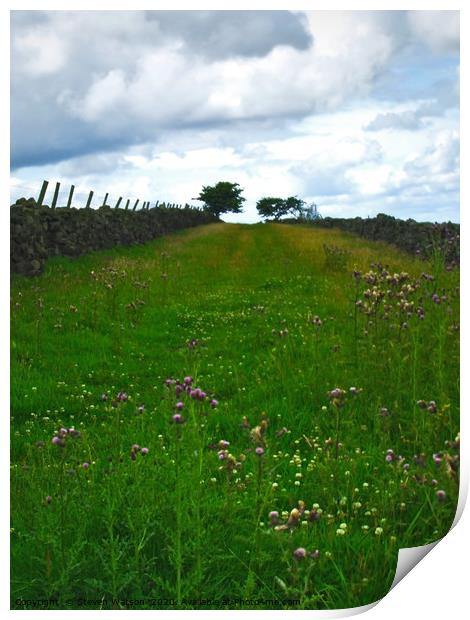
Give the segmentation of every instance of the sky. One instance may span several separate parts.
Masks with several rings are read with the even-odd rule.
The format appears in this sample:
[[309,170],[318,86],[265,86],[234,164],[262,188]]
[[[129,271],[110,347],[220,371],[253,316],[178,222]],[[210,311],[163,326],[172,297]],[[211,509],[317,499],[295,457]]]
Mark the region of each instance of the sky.
[[240,183],[245,197],[244,213],[224,215],[226,222],[259,222],[255,201],[265,196],[297,196],[309,203],[314,201],[323,217],[369,217],[381,213],[424,221],[459,221],[459,13],[455,11],[139,11],[12,11],[11,16],[11,198],[37,196],[43,179],[50,180],[49,204],[54,183],[61,182],[60,204],[65,204],[70,184],[76,185],[76,206],[84,206],[89,189],[95,191],[95,207],[108,192],[110,205],[119,198],[199,204],[196,199],[203,186],[225,181]]

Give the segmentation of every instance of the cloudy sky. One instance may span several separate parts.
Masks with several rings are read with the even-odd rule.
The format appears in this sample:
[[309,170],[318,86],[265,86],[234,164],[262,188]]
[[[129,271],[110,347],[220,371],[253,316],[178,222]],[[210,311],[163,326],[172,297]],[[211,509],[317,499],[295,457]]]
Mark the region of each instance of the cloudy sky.
[[87,190],[94,189],[97,202],[109,191],[111,205],[120,197],[154,201],[191,202],[203,186],[225,180],[239,183],[245,190],[245,213],[225,216],[226,221],[258,221],[255,203],[261,196],[297,196],[317,203],[323,215],[350,217],[388,213],[397,217],[436,221],[459,220],[459,13],[454,11],[293,12],[285,11],[13,11],[11,21],[11,197],[37,195],[43,179],[62,182],[65,194],[71,182],[76,185],[77,204],[84,202]]

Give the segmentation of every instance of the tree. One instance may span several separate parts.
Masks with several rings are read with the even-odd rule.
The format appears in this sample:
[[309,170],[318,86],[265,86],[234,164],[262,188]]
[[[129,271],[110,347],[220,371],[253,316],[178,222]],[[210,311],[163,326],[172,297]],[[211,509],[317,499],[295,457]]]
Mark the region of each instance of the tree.
[[259,215],[265,218],[273,218],[277,220],[283,215],[287,214],[286,206],[286,202],[284,199],[272,197],[266,197],[259,199],[256,205]]
[[298,218],[302,217],[304,211],[305,201],[301,200],[296,196],[292,196],[287,198],[285,202],[286,204],[287,212],[289,212],[293,215],[298,217]]
[[242,212],[242,204],[246,199],[240,195],[243,190],[238,183],[223,182],[219,182],[214,186],[204,186],[196,200],[204,201],[204,209],[218,217],[223,213],[230,212],[238,213]]

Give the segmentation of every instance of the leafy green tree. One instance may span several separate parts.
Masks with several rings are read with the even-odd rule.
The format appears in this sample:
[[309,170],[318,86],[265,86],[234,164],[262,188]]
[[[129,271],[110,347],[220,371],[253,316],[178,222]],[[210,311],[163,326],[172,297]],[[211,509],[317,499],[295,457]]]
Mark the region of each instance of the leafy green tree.
[[264,197],[257,201],[256,207],[260,216],[266,218],[274,218],[275,220],[279,220],[281,216],[287,214],[286,206],[286,202],[283,198],[268,197]]
[[214,186],[204,186],[196,200],[204,201],[204,209],[218,217],[223,213],[230,212],[238,213],[242,212],[242,204],[246,199],[241,194],[243,190],[238,183],[223,182],[219,182]]
[[293,215],[300,218],[303,214],[306,202],[302,200],[295,196],[291,196],[285,200],[287,212],[289,212]]

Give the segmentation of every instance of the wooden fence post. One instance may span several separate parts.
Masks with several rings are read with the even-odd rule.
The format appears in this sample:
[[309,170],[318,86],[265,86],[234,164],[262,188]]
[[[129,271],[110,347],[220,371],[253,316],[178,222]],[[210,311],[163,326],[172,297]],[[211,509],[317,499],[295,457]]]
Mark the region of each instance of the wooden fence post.
[[60,184],[60,182],[56,182],[56,185],[55,190],[53,195],[53,199],[51,204],[51,208],[54,209],[56,208],[57,201],[59,192]]
[[37,206],[42,206],[49,182],[46,180],[44,180],[41,188],[37,203],[39,205]]
[[104,198],[102,206],[105,206],[106,205],[109,194],[110,193],[106,193],[105,197]]
[[121,198],[120,196],[115,206],[116,209],[120,207],[119,206],[122,200],[122,196]]
[[90,208],[90,207],[92,200],[94,192],[92,191],[90,191],[86,205],[86,208]]
[[70,208],[71,206],[72,199],[75,187],[76,186],[72,185],[71,186],[67,203],[67,208]]
[[125,208],[127,210],[129,206],[130,203],[130,199],[127,199],[126,205]]
[[159,204],[159,203],[158,199],[155,204],[155,208],[158,208]]
[[140,199],[137,199],[134,205],[133,210],[134,212],[136,209]]

